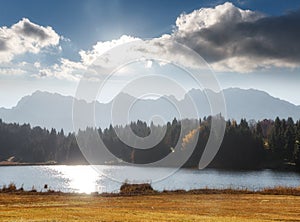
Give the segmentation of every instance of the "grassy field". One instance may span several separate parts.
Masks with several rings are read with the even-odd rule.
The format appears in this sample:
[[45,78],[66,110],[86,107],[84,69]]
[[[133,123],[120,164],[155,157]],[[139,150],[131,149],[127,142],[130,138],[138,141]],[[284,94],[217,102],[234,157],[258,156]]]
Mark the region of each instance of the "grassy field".
[[242,221],[300,221],[300,196],[284,195],[242,194],[202,194],[180,193],[159,194],[131,196],[111,196],[107,197],[103,196],[79,195],[49,194],[24,194],[0,193],[0,221],[14,221],[18,222],[37,221],[123,221],[219,221],[223,222]]

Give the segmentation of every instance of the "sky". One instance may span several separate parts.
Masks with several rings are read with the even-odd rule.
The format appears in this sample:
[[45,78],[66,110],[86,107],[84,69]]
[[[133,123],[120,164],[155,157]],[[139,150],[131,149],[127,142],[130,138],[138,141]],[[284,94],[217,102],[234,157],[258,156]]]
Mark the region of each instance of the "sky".
[[[152,0],[113,0],[109,1],[99,0],[65,0],[61,1],[51,0],[40,1],[36,0],[18,1],[14,0],[8,1],[0,0],[2,11],[0,15],[0,107],[9,108],[15,106],[22,97],[30,94],[37,90],[53,92],[74,96],[80,79],[88,67],[104,52],[121,44],[133,41],[137,39],[152,43],[156,41],[165,40],[182,44],[197,52],[212,68],[222,88],[234,87],[259,89],[267,92],[273,96],[283,99],[295,104],[300,105],[300,1],[286,0],[247,1],[243,0],[229,1],[213,0]],[[168,53],[172,51],[176,45],[170,44],[163,45]],[[123,79],[127,79],[128,72],[124,74]],[[114,84],[115,90],[119,84]]]

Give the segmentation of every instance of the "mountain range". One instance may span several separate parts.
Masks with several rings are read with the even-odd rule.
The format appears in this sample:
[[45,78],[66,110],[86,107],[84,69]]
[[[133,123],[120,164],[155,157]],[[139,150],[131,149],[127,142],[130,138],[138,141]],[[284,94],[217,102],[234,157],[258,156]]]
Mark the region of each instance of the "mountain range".
[[[139,119],[148,122],[154,115],[161,115],[164,121],[171,121],[174,117],[179,118],[194,118],[190,106],[188,102],[190,97],[194,101],[195,105],[199,111],[198,115],[202,117],[210,115],[210,107],[205,93],[217,94],[209,90],[205,91],[193,89],[188,92],[183,99],[179,100],[172,96],[166,96],[155,99],[138,99],[128,94],[122,93],[118,94],[114,100],[126,104],[133,104],[128,112],[123,111],[121,107],[115,106],[112,113],[113,101],[106,103],[95,102],[95,125],[104,129],[111,124],[125,124],[131,121],[135,121]],[[29,123],[33,126],[41,126],[49,129],[54,128],[58,130],[62,129],[66,132],[73,132],[72,113],[73,97],[69,96],[65,96],[55,93],[36,91],[31,95],[23,97],[16,106],[9,109],[5,108],[0,108],[0,119],[6,122]],[[277,116],[281,118],[291,117],[294,119],[300,119],[300,107],[288,102],[274,97],[263,91],[252,89],[229,88],[223,90],[227,112],[227,119],[234,119],[239,120],[242,118],[258,120],[267,119],[275,119]],[[83,101],[80,101],[81,106],[90,107],[94,104]],[[183,111],[178,111],[176,107],[181,107]],[[117,114],[113,118],[113,123],[111,120],[113,114]],[[125,116],[129,119],[124,120]]]

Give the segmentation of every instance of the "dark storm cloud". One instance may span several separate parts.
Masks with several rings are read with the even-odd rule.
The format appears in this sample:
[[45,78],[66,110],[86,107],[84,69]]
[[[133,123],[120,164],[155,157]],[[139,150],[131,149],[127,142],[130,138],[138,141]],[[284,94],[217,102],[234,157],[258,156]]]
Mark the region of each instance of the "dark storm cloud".
[[[183,29],[173,34],[174,39],[179,42],[185,44],[196,51],[210,63],[216,63],[227,59],[240,57],[249,59],[249,62],[263,62],[266,60],[280,61],[288,66],[292,64],[297,66],[300,65],[300,10],[280,16],[266,17],[255,19],[252,21],[236,21],[238,16],[239,15],[229,16],[225,19],[220,18],[216,23],[209,26],[199,28],[197,31],[191,30],[189,26],[186,30]],[[229,8],[227,15],[232,10],[237,8]],[[201,17],[195,17],[194,15],[193,19],[204,19]]]

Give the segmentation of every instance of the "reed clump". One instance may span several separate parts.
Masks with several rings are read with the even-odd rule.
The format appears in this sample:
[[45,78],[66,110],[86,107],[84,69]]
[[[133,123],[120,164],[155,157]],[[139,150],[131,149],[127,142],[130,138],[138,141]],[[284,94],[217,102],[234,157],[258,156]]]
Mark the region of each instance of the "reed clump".
[[152,187],[151,184],[147,183],[137,184],[123,183],[120,188],[120,194],[125,195],[129,195],[146,194],[152,194],[156,192]]

